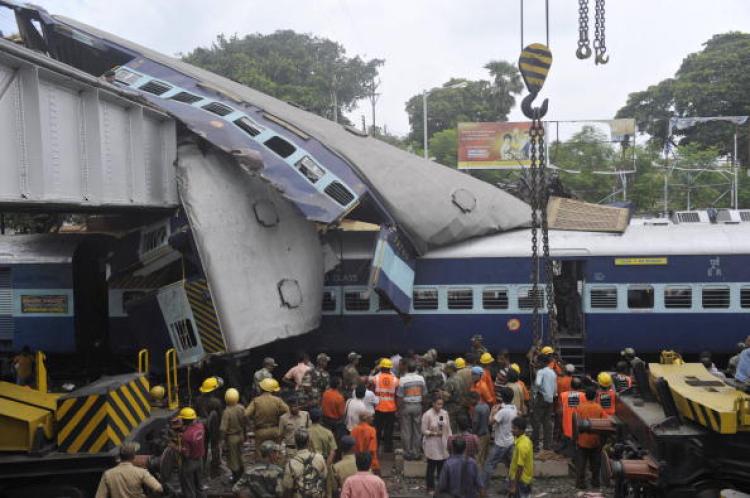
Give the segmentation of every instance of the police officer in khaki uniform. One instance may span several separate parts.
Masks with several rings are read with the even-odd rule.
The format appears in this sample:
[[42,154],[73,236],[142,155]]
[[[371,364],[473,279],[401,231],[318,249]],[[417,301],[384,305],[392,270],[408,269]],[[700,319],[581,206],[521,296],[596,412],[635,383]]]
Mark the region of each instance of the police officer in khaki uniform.
[[243,464],[241,452],[242,445],[246,437],[246,419],[244,414],[245,408],[239,402],[239,392],[233,388],[228,388],[225,394],[225,401],[227,406],[222,415],[220,426],[221,439],[225,442],[228,454],[228,459],[227,464],[232,473],[233,481],[237,481],[241,476],[243,472]]
[[257,396],[257,395],[261,394],[262,391],[260,387],[260,383],[265,379],[273,379],[273,370],[278,366],[274,359],[270,357],[266,357],[263,361],[263,367],[255,372],[253,376],[253,394]]
[[243,498],[248,497],[266,497],[281,498],[283,495],[283,489],[282,485],[284,472],[280,464],[282,457],[282,447],[272,441],[265,441],[260,446],[260,461],[253,465],[249,466],[243,475],[235,484],[232,489],[232,492]]
[[343,387],[346,398],[352,397],[353,390],[358,384],[360,375],[358,369],[359,360],[361,359],[361,355],[355,352],[350,352],[347,357],[349,363],[344,368],[342,373],[343,381]]
[[287,404],[272,393],[280,392],[279,382],[274,379],[262,379],[259,385],[262,394],[253,399],[245,411],[246,417],[254,422],[256,454],[259,454],[261,445],[265,441],[271,440],[278,443],[280,438],[278,426],[281,415],[289,412],[289,408]]

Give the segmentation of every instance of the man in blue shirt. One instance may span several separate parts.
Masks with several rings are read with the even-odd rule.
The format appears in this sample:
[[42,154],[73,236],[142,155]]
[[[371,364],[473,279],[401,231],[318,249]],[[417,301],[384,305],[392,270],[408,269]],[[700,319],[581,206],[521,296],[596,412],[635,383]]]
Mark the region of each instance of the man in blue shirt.
[[456,438],[451,441],[452,445],[452,454],[444,464],[441,471],[435,495],[440,496],[447,494],[454,497],[471,498],[477,498],[482,490],[482,482],[479,475],[479,469],[475,460],[472,458],[465,456],[466,443],[463,438]]
[[557,375],[551,367],[552,360],[550,356],[546,355],[540,355],[538,359],[540,365],[545,365],[537,372],[533,391],[535,393],[533,401],[532,435],[535,452],[539,449],[540,438],[543,432],[543,449],[550,450],[552,441],[554,408],[553,407],[554,399],[557,393]]
[[736,371],[735,378],[737,381],[745,383],[750,382],[750,336],[748,336],[745,341],[746,348],[740,353]]

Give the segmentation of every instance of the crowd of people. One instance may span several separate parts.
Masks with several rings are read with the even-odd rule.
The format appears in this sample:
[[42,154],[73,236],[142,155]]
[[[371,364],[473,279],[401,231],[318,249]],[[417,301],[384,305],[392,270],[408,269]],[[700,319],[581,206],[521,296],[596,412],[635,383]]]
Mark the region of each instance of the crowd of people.
[[[202,383],[193,407],[184,407],[179,414],[179,438],[170,445],[180,456],[179,472],[182,494],[188,498],[204,496],[203,474],[219,475],[223,447],[236,496],[307,498],[360,497],[386,498],[389,492],[380,476],[382,455],[394,452],[394,427],[398,425],[404,460],[426,460],[425,493],[440,497],[479,497],[489,493],[498,464],[504,463],[508,478],[497,485],[510,496],[530,497],[535,457],[556,452],[574,456],[578,488],[598,487],[602,438],[594,433],[574,431],[574,421],[613,416],[619,394],[634,385],[632,369],[640,361],[630,347],[625,349],[613,372],[601,372],[594,378],[577,371],[573,365],[563,365],[551,345],[530,351],[526,368],[512,362],[506,350],[492,356],[479,335],[473,337],[471,350],[461,357],[439,363],[437,351],[379,358],[371,370],[366,372],[359,353],[350,353],[339,377],[328,371],[330,356],[320,353],[313,364],[305,353],[277,381],[275,360],[267,357],[252,379],[252,398],[243,406],[237,388],[223,389],[221,378],[211,376]],[[254,434],[255,462],[246,469],[242,450],[250,430]],[[750,370],[750,348],[740,353],[733,369],[739,375]],[[705,353],[700,360],[713,375],[721,375]],[[224,390],[224,403],[218,394]]]

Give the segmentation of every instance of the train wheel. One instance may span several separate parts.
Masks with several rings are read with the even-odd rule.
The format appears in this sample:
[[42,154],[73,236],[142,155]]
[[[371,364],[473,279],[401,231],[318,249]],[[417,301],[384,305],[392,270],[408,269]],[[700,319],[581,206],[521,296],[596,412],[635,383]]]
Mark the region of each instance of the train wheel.
[[86,498],[86,493],[77,487],[73,486],[59,485],[61,486],[36,486],[21,488],[7,492],[7,498],[26,498],[30,497],[39,498]]

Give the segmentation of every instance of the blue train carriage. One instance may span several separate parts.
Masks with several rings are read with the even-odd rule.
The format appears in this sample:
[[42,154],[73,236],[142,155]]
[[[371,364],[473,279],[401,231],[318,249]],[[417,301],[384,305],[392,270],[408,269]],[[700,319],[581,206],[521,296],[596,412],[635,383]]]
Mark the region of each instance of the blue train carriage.
[[[673,223],[665,221],[652,223],[635,220],[624,234],[563,231],[552,231],[550,237],[560,335],[569,348],[579,347],[582,354],[612,353],[630,345],[643,352],[657,352],[665,348],[691,353],[706,349],[728,353],[748,332],[750,304],[750,224]],[[493,350],[506,348],[513,352],[525,352],[532,343],[531,315],[534,302],[531,288],[530,233],[526,229],[471,240],[427,253],[417,261],[411,316],[402,318],[366,287],[375,234],[359,232],[331,233],[329,242],[339,254],[343,263],[327,274],[322,310],[321,342],[341,351],[352,349],[380,354],[385,349],[399,350],[436,348],[446,352],[462,353],[468,346],[472,334],[483,333],[486,345]],[[544,288],[538,289],[537,298],[544,314]]]

